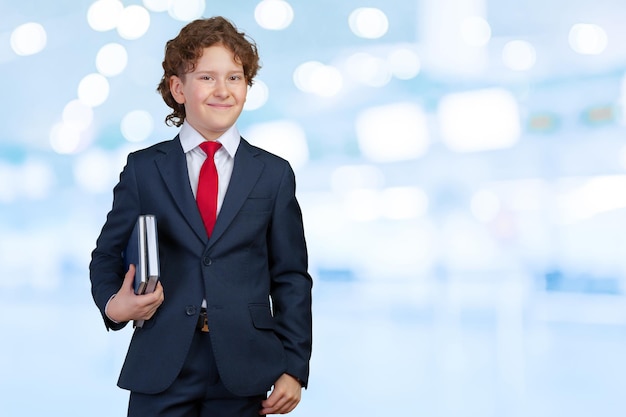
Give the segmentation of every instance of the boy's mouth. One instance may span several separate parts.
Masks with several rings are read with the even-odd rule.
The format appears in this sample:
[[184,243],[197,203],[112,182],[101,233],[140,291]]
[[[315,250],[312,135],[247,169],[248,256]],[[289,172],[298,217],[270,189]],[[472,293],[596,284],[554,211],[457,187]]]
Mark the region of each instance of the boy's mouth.
[[232,107],[233,106],[229,104],[217,103],[209,103],[208,105],[213,108],[220,109],[228,109]]

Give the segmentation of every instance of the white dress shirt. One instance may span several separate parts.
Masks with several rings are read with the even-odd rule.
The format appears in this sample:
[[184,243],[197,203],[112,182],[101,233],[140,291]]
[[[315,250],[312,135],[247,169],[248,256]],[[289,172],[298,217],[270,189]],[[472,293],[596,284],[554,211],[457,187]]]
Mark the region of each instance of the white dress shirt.
[[[214,160],[218,174],[218,197],[216,218],[219,213],[229,184],[233,169],[234,163],[234,157],[240,142],[240,134],[236,126],[235,124],[216,140],[222,145],[215,154]],[[186,156],[189,179],[194,196],[196,195],[200,171],[203,164],[206,158],[205,152],[198,146],[205,141],[204,137],[189,124],[185,120],[179,132],[181,144]]]

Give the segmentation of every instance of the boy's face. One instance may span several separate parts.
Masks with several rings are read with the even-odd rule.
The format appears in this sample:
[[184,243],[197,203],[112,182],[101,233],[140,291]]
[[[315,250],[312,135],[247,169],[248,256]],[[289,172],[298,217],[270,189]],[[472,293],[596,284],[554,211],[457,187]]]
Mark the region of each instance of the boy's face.
[[175,76],[170,77],[170,89],[175,101],[185,106],[186,121],[208,140],[215,140],[234,124],[242,111],[247,95],[247,84],[241,63],[236,62],[233,53],[222,45],[215,45],[205,48],[193,72],[187,73],[181,77]]

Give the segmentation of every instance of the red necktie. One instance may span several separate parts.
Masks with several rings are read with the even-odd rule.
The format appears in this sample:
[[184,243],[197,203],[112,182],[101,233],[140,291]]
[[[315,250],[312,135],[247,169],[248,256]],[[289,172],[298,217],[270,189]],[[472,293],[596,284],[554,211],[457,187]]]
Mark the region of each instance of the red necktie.
[[196,201],[208,235],[210,236],[216,221],[218,185],[218,175],[214,160],[215,153],[221,146],[220,142],[212,141],[206,141],[200,144],[201,149],[208,155],[201,168],[196,196]]

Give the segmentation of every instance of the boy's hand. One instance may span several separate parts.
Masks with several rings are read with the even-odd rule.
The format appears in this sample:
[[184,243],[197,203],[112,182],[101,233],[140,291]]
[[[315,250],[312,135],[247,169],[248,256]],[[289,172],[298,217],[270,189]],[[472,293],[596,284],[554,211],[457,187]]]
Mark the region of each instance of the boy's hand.
[[119,323],[134,320],[147,320],[151,318],[162,303],[164,299],[163,289],[160,281],[158,282],[154,292],[149,294],[137,295],[134,292],[134,286],[135,266],[131,264],[120,289],[112,299],[108,303],[105,313],[110,319]]
[[290,412],[300,403],[302,386],[298,380],[292,376],[287,374],[282,374],[275,383],[273,391],[267,399],[262,402],[263,409],[258,413],[262,415],[273,414],[285,414]]

